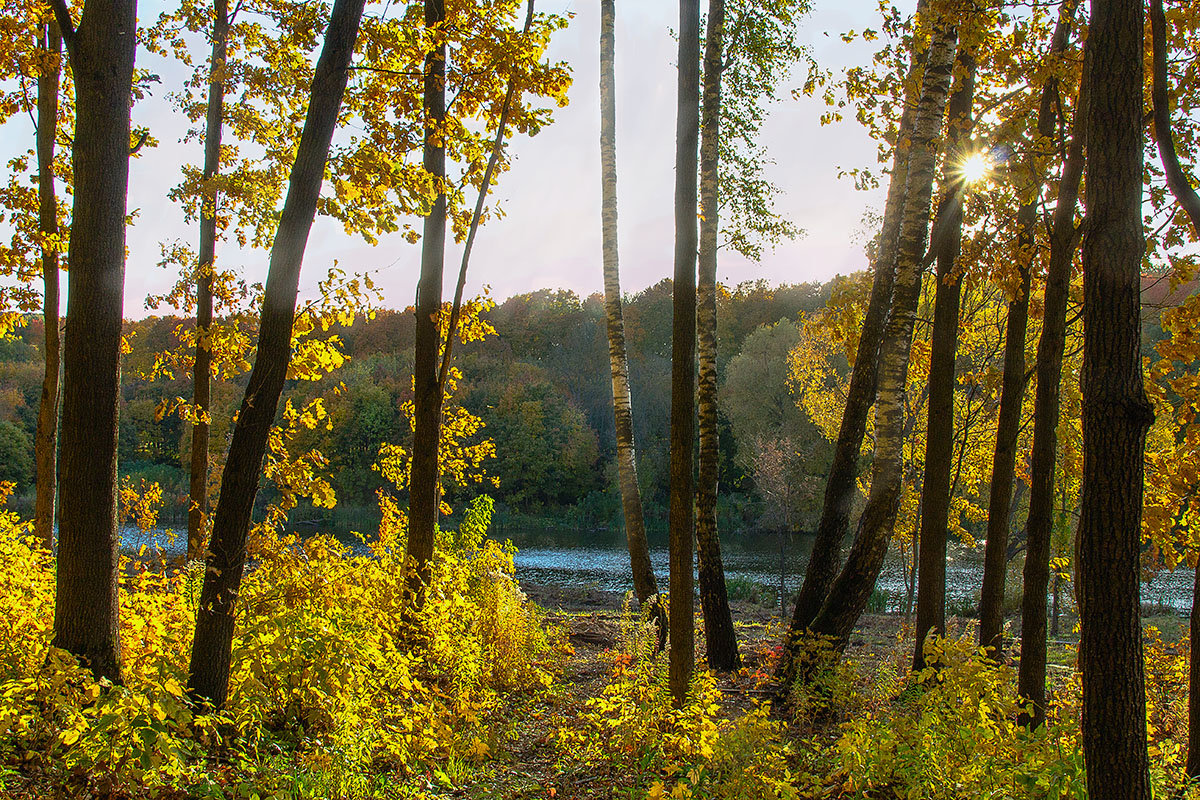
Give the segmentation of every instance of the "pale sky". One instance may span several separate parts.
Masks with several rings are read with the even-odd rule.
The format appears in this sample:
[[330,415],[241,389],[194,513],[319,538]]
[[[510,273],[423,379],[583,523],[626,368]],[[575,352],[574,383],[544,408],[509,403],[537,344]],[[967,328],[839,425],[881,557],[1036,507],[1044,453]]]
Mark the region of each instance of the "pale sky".
[[[598,63],[599,3],[595,0],[541,0],[538,10],[575,13],[569,27],[556,35],[548,56],[569,63],[574,78],[568,107],[555,110],[555,122],[535,137],[513,140],[514,164],[495,192],[507,215],[480,229],[472,257],[468,295],[488,284],[496,300],[538,288],[561,287],[586,295],[602,289],[600,258]],[[670,275],[673,247],[673,216],[676,44],[669,31],[678,25],[677,5],[663,0],[618,0],[616,41],[618,182],[622,284],[625,291],[638,291]],[[784,190],[776,207],[808,233],[754,263],[723,253],[717,278],[728,284],[762,277],[773,283],[822,280],[866,267],[857,232],[864,210],[882,205],[882,191],[858,192],[848,179],[837,179],[838,167],[876,167],[875,146],[853,120],[821,127],[822,102],[812,99],[792,100],[789,90],[804,78],[799,69],[772,108],[762,136],[775,163],[768,176]],[[201,162],[200,143],[179,144],[186,126],[164,98],[183,76],[162,61],[140,52],[138,65],[160,73],[164,82],[135,109],[135,123],[149,126],[162,144],[131,163],[130,209],[139,213],[128,235],[125,317],[145,316],[144,297],[165,290],[175,279],[157,266],[160,242],[180,238],[195,245],[197,230],[183,223],[181,210],[165,196],[178,179],[180,161]],[[310,295],[333,262],[348,272],[370,272],[383,291],[384,305],[398,309],[410,305],[415,294],[420,248],[392,235],[373,248],[345,235],[337,222],[319,218],[310,238],[301,279],[301,296]],[[832,68],[868,61],[871,53],[861,45],[845,45],[836,34],[877,24],[873,0],[815,0],[815,11],[801,24],[800,36],[823,66]],[[263,279],[268,253],[238,250],[228,242],[218,250],[218,264],[241,266],[249,280]],[[26,117],[0,128],[4,153],[16,153],[32,145],[32,125]],[[447,252],[447,276],[457,272],[459,250],[451,245]],[[142,19],[158,12],[143,3]]]

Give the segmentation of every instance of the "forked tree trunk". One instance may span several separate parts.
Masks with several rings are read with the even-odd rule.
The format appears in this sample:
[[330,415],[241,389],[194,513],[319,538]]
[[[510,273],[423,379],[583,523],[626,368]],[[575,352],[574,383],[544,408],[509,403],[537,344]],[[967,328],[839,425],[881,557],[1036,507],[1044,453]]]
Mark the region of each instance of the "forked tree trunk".
[[737,640],[728,600],[717,522],[718,461],[719,452],[716,348],[717,342],[716,268],[717,263],[719,200],[718,193],[721,86],[725,16],[724,0],[710,0],[705,44],[700,153],[700,217],[697,312],[699,378],[698,398],[699,445],[696,502],[696,533],[699,570],[699,590],[704,623],[707,661],[711,669],[721,672],[733,671],[740,665]]
[[693,452],[696,364],[697,158],[698,154],[700,81],[699,76],[699,0],[680,0],[678,63],[674,277],[673,294],[669,528],[670,564],[670,631],[669,684],[676,707],[683,706],[694,662],[693,538],[694,534]]
[[660,647],[666,636],[666,615],[657,597],[658,590],[649,555],[643,509],[637,475],[632,406],[619,274],[618,222],[616,184],[615,101],[615,0],[601,0],[600,57],[602,240],[606,322],[614,409],[618,478],[635,594],[642,605],[653,602],[653,614],[659,627]]
[[336,125],[365,0],[335,0],[324,42],[316,67],[306,116],[272,250],[263,303],[257,352],[235,427],[223,473],[191,655],[189,687],[192,695],[219,709],[227,699],[236,606],[246,558],[246,541],[269,431],[274,420],[289,364],[298,284],[307,239],[313,223],[332,136]]
[[210,184],[219,172],[225,87],[223,76],[225,66],[229,23],[227,0],[214,0],[213,38],[205,136],[204,176],[198,257],[196,298],[197,306],[196,333],[197,337],[193,373],[193,402],[197,419],[192,428],[187,555],[188,561],[204,557],[204,536],[208,512],[209,415],[211,404],[211,371],[212,354],[210,334],[213,312],[212,288],[215,265],[218,194]]
[[1140,271],[1145,248],[1142,215],[1143,171],[1143,6],[1140,0],[1093,0],[1089,31],[1090,67],[1084,78],[1087,88],[1087,195],[1088,224],[1083,243],[1084,293],[1084,359],[1082,377],[1083,476],[1078,543],[1078,578],[1081,629],[1079,653],[1083,692],[1082,734],[1088,793],[1092,800],[1139,800],[1150,798],[1140,615],[1140,555],[1144,444],[1154,413],[1144,391],[1140,347]]
[[424,588],[429,581],[440,498],[438,474],[442,394],[438,378],[439,334],[437,321],[441,307],[446,229],[445,148],[442,141],[445,113],[446,48],[440,27],[445,19],[444,0],[424,0],[424,21],[426,29],[434,31],[439,43],[426,55],[424,67],[423,111],[426,122],[423,155],[423,167],[437,185],[437,195],[423,225],[421,263],[415,308],[416,317],[414,355],[414,434],[410,482],[409,528],[406,551],[407,591],[413,611],[423,602]]
[[930,359],[925,464],[919,516],[919,546],[914,560],[919,562],[913,671],[925,669],[924,643],[929,634],[945,635],[946,556],[954,443],[954,387],[962,282],[957,262],[960,251],[965,193],[967,189],[959,165],[969,146],[973,121],[975,58],[964,48],[957,56],[962,77],[948,104],[949,127],[943,173],[949,180],[934,227],[941,234],[931,243],[936,256],[936,288]]
[[[869,411],[875,400],[879,349],[893,291],[897,240],[907,192],[908,164],[912,127],[915,120],[923,58],[916,54],[907,78],[904,107],[899,125],[877,254],[873,266],[874,277],[867,310],[861,328],[841,422],[827,479],[821,515],[801,588],[797,596],[779,674],[782,685],[789,686],[795,676],[796,656],[804,636],[824,601],[838,570],[842,543],[847,533],[857,488],[858,462]],[[926,9],[927,2],[919,0],[918,15]]]
[[[1032,263],[1035,252],[1035,233],[1044,172],[1037,163],[1035,154],[1031,159],[1030,173],[1039,184],[1017,211],[1017,267],[1020,279],[1017,296],[1008,303],[1002,385],[990,486],[983,580],[981,589],[979,642],[998,663],[1003,653],[1003,605],[1007,567],[1007,552],[1018,436],[1026,383],[1025,351]],[[1042,87],[1036,130],[1044,142],[1052,141],[1058,128],[1057,105],[1058,81],[1051,76]],[[1064,6],[1054,32],[1048,58],[1057,59],[1067,48],[1076,4],[1072,2]]]
[[56,3],[55,12],[68,50],[76,94],[76,125],[72,152],[74,188],[68,263],[68,310],[63,354],[62,443],[59,479],[61,502],[53,644],[84,660],[95,676],[121,682],[118,582],[117,443],[120,388],[120,353],[124,279],[126,210],[130,145],[130,111],[136,39],[136,0],[86,0],[78,30],[73,30],[65,3]]
[[897,269],[891,308],[880,349],[875,424],[876,447],[872,468],[870,492],[851,552],[811,627],[812,632],[829,638],[837,651],[843,649],[872,592],[888,548],[896,516],[904,468],[903,449],[904,398],[916,308],[920,292],[922,264],[925,251],[936,162],[954,58],[957,34],[954,20],[939,19],[934,27],[911,144],[908,178],[908,189],[898,245]]
[[[37,477],[35,503],[35,534],[48,550],[53,550],[55,513],[59,396],[59,380],[61,348],[59,333],[59,252],[56,246],[42,246],[41,263],[43,279],[44,371],[35,438],[35,456]],[[58,130],[59,100],[61,65],[61,37],[57,24],[52,21],[44,25],[41,46],[46,59],[37,78],[37,140],[39,231],[50,238],[59,234],[58,211],[54,174],[55,141]]]
[[1049,565],[1054,516],[1056,452],[1060,407],[1062,370],[1067,326],[1066,316],[1072,265],[1078,242],[1075,215],[1084,163],[1084,144],[1087,96],[1082,87],[1076,106],[1072,137],[1060,179],[1050,238],[1050,249],[1043,305],[1043,324],[1037,352],[1033,439],[1030,458],[1030,494],[1023,580],[1021,653],[1018,671],[1018,692],[1032,708],[1032,714],[1023,715],[1022,721],[1033,728],[1041,725],[1046,716],[1046,595],[1050,578]]

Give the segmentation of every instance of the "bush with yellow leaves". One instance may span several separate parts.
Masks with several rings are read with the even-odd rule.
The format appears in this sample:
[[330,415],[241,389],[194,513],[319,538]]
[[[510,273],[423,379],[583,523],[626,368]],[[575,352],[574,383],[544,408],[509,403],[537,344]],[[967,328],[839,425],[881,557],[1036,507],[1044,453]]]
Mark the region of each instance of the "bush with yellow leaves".
[[623,628],[626,647],[613,656],[613,679],[600,695],[589,699],[578,721],[555,732],[556,745],[566,755],[585,766],[602,770],[645,788],[647,798],[719,798],[727,800],[758,798],[798,798],[791,766],[795,755],[791,745],[782,739],[782,725],[770,717],[769,705],[757,705],[743,714],[729,718],[721,718],[721,693],[711,672],[699,671],[694,675],[684,707],[674,709],[667,679],[667,658],[654,652],[654,637],[647,620],[630,625],[628,613]]
[[[487,755],[485,721],[502,691],[536,690],[549,684],[562,638],[547,632],[515,584],[511,549],[483,538],[492,512],[489,498],[473,503],[458,531],[442,533],[424,606],[418,614],[401,614],[404,580],[403,519],[394,515],[385,525],[378,542],[356,551],[330,537],[255,537],[257,549],[238,604],[229,701],[220,715],[199,713],[183,691],[203,565],[163,573],[126,561],[121,578],[121,633],[125,664],[123,687],[97,683],[69,654],[51,647],[55,565],[14,515],[0,512],[0,606],[11,632],[0,640],[0,764],[23,765],[53,783],[82,781],[116,790],[123,787],[175,788],[206,796],[231,781],[287,797],[355,796],[378,785],[380,773],[400,777],[435,768],[449,759],[478,760]],[[206,757],[220,753],[220,767]]]

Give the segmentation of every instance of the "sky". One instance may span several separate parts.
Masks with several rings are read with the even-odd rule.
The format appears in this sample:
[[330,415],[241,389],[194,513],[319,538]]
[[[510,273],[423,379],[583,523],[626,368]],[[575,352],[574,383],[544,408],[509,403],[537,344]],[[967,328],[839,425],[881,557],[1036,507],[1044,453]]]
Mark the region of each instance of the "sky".
[[[595,0],[540,0],[537,10],[573,14],[569,27],[555,35],[547,57],[570,64],[573,75],[569,106],[554,111],[554,122],[533,138],[518,137],[509,144],[515,160],[493,193],[506,215],[480,228],[469,269],[468,297],[488,286],[495,300],[542,288],[566,288],[583,296],[602,290],[600,226],[598,58],[599,3]],[[811,98],[793,99],[790,92],[804,77],[799,69],[772,104],[761,138],[774,162],[767,176],[783,190],[776,208],[807,233],[767,253],[759,264],[722,252],[717,279],[727,284],[763,278],[772,283],[823,280],[865,268],[860,230],[864,211],[882,206],[882,190],[857,191],[849,179],[838,179],[838,169],[876,165],[875,146],[854,120],[821,127],[822,102]],[[617,159],[622,289],[636,293],[670,275],[672,271],[676,47],[670,31],[678,25],[677,4],[661,0],[626,0],[617,3]],[[134,109],[134,124],[148,125],[161,144],[131,162],[129,208],[138,214],[129,232],[124,314],[128,319],[146,316],[145,296],[165,291],[176,278],[158,265],[161,243],[179,238],[194,244],[199,231],[183,222],[181,209],[165,198],[179,178],[179,164],[202,161],[200,142],[181,143],[187,123],[171,108],[166,96],[183,78],[179,68],[142,53],[138,65],[159,73],[164,81]],[[372,247],[346,235],[336,221],[318,218],[309,241],[301,281],[301,299],[309,298],[334,262],[347,272],[368,273],[382,290],[384,306],[400,309],[413,303],[421,248],[393,235]],[[813,12],[801,23],[800,37],[823,67],[835,68],[868,61],[871,53],[860,45],[846,45],[836,34],[875,23],[874,0],[815,0]],[[240,267],[249,280],[263,280],[269,254],[224,243],[218,251],[218,264]],[[16,153],[32,145],[32,124],[25,118],[0,128],[4,153]],[[460,252],[453,244],[447,248],[447,274],[456,273]],[[158,12],[145,3],[142,18]]]

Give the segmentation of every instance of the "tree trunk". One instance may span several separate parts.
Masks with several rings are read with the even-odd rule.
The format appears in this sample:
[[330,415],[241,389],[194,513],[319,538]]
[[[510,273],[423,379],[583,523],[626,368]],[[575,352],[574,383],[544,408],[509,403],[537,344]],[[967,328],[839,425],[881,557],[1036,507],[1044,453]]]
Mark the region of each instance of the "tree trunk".
[[669,528],[670,566],[670,638],[669,683],[676,707],[683,706],[694,662],[693,538],[694,534],[693,453],[696,365],[697,159],[698,155],[700,82],[699,75],[699,0],[680,0],[678,67],[674,275],[673,294]]
[[[35,435],[36,485],[34,531],[47,550],[53,550],[54,534],[58,429],[60,356],[59,317],[59,252],[56,246],[42,246],[41,255],[44,294],[43,309],[44,335],[44,374]],[[44,26],[42,46],[47,59],[37,78],[37,146],[39,218],[39,232],[54,238],[59,234],[57,201],[54,180],[54,154],[58,123],[62,41],[57,24],[51,21]]]
[[1155,140],[1158,147],[1167,183],[1177,201],[1187,213],[1196,236],[1200,240],[1200,195],[1190,184],[1178,158],[1171,128],[1167,63],[1166,22],[1162,0],[1151,0],[1150,13],[1152,34],[1153,70],[1152,96]]
[[215,0],[210,80],[206,116],[204,174],[197,272],[197,336],[193,375],[193,402],[197,419],[192,428],[187,556],[188,561],[204,557],[204,536],[208,511],[208,493],[210,385],[210,374],[212,355],[210,333],[213,311],[212,287],[215,265],[218,195],[211,183],[219,172],[223,114],[224,92],[223,70],[225,66],[229,23],[227,0]]
[[68,257],[68,309],[63,355],[62,444],[59,479],[61,502],[53,644],[81,657],[96,676],[121,681],[118,584],[117,443],[120,388],[120,359],[132,81],[136,42],[136,0],[87,0],[78,30],[72,31],[66,5],[55,9],[69,54],[76,93],[76,120],[73,150],[74,197]]
[[712,669],[721,672],[736,670],[740,664],[737,640],[728,601],[717,522],[718,458],[719,454],[716,347],[717,341],[716,271],[719,227],[718,183],[721,87],[725,14],[724,0],[709,0],[704,61],[703,101],[700,153],[700,220],[697,306],[698,352],[699,369],[698,398],[699,437],[696,534],[699,568],[699,587],[706,643],[707,662]]
[[1195,598],[1200,597],[1200,564],[1195,572],[1193,591],[1193,606],[1189,626],[1190,653],[1189,664],[1190,675],[1189,686],[1189,735],[1186,768],[1187,777],[1194,780],[1200,776],[1200,686],[1197,686],[1197,679],[1200,675],[1200,610],[1196,606]]
[[1057,432],[1059,421],[1062,371],[1067,324],[1066,317],[1071,272],[1078,236],[1074,219],[1084,164],[1085,123],[1087,98],[1082,86],[1076,108],[1071,142],[1060,179],[1050,238],[1050,254],[1047,268],[1042,330],[1037,351],[1033,441],[1030,459],[1030,497],[1027,523],[1026,553],[1023,574],[1022,639],[1018,681],[1020,695],[1032,706],[1033,713],[1022,720],[1035,728],[1045,720],[1046,688],[1046,598],[1053,526]]
[[[437,321],[441,306],[446,229],[445,150],[441,137],[445,114],[446,47],[437,30],[438,43],[425,57],[423,109],[426,121],[423,160],[425,170],[437,184],[437,197],[424,221],[420,273],[415,308],[416,318],[414,356],[414,434],[410,481],[409,527],[406,554],[406,568],[410,570],[406,589],[414,610],[423,601],[424,589],[429,580],[440,499],[438,472],[442,394],[438,379],[439,335]],[[425,29],[438,29],[445,20],[444,0],[424,0]]]
[[[802,585],[796,600],[779,674],[782,684],[789,685],[795,675],[796,657],[804,634],[816,616],[838,571],[842,543],[848,530],[854,498],[857,491],[858,460],[870,408],[875,401],[879,348],[893,292],[897,239],[906,196],[910,142],[919,97],[918,76],[923,66],[923,55],[916,55],[908,73],[904,107],[898,131],[877,254],[873,265],[874,279],[857,346],[843,413],[826,484],[821,516]],[[925,0],[919,0],[918,15],[928,6]]]
[[[1035,252],[1035,230],[1044,174],[1035,153],[1031,158],[1030,174],[1037,177],[1038,185],[1017,212],[1017,267],[1020,279],[1017,296],[1008,303],[1002,385],[990,486],[983,579],[981,589],[979,645],[989,649],[991,658],[998,662],[1003,655],[1003,606],[1007,566],[1007,549],[1018,437],[1026,383],[1025,370],[1025,350],[1032,263]],[[1057,109],[1058,81],[1052,75],[1043,86],[1037,120],[1038,135],[1045,141],[1052,141],[1058,127]],[[1052,38],[1049,59],[1055,59],[1067,49],[1076,3],[1068,3],[1061,13]]]
[[925,669],[924,643],[929,634],[945,636],[946,555],[954,445],[954,389],[962,277],[956,266],[961,247],[964,196],[967,188],[956,169],[970,141],[974,95],[975,58],[965,47],[957,56],[962,77],[948,104],[949,121],[944,174],[952,176],[933,227],[942,234],[931,244],[937,256],[935,304],[931,343],[925,465],[919,516],[919,545],[914,560],[919,561],[913,671]]
[[810,628],[813,632],[830,638],[837,650],[843,649],[872,592],[888,548],[898,504],[904,468],[903,447],[904,400],[916,307],[920,292],[922,265],[928,233],[931,198],[939,140],[954,59],[957,31],[951,20],[941,19],[935,24],[911,144],[907,195],[898,244],[897,268],[891,309],[880,348],[875,423],[876,444],[869,497],[847,562],[833,583],[826,600]]
[[275,416],[290,360],[291,339],[299,277],[307,239],[313,222],[329,149],[336,125],[365,0],[335,0],[320,57],[317,61],[307,113],[273,247],[264,295],[257,352],[224,467],[191,654],[190,693],[219,709],[227,699],[235,609],[246,558],[246,540],[268,435]]
[[1088,224],[1083,243],[1084,293],[1084,360],[1082,378],[1083,465],[1078,572],[1081,630],[1079,654],[1083,691],[1082,735],[1089,797],[1094,800],[1150,798],[1140,617],[1139,577],[1144,443],[1154,413],[1144,391],[1140,347],[1140,271],[1145,248],[1142,218],[1143,6],[1139,0],[1093,0],[1089,30],[1090,64],[1084,78],[1087,85],[1087,192]]
[[641,604],[654,603],[652,612],[659,627],[660,647],[666,636],[666,615],[658,598],[658,589],[649,556],[642,503],[637,475],[632,408],[619,273],[618,227],[616,183],[615,102],[615,0],[601,0],[600,62],[602,218],[603,262],[606,320],[612,386],[619,486],[635,593]]

